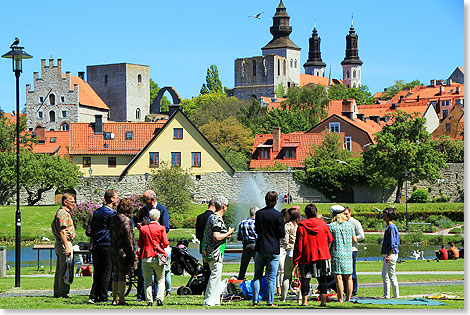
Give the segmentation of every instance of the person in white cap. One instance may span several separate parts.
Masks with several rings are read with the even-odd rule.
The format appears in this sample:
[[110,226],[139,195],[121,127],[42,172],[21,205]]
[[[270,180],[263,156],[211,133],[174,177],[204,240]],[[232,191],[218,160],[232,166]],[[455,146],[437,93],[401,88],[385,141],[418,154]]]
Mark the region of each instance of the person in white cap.
[[[352,294],[353,284],[351,275],[353,271],[352,254],[352,243],[357,241],[352,224],[348,222],[348,219],[344,212],[345,208],[340,205],[335,205],[330,208],[330,211],[334,216],[329,226],[330,231],[333,237],[333,241],[331,247],[331,260],[332,270],[335,276],[338,298],[338,302],[343,302],[343,292],[346,291],[346,302],[350,301]],[[346,288],[343,287],[343,277],[347,284]]]

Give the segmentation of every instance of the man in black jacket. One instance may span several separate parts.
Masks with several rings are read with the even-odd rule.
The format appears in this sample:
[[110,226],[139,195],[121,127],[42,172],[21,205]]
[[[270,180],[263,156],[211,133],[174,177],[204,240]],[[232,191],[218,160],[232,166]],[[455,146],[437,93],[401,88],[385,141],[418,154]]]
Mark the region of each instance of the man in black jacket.
[[[196,237],[200,242],[199,247],[199,251],[202,256],[202,242],[207,221],[208,217],[215,212],[215,206],[214,199],[211,199],[208,204],[208,209],[203,213],[197,216],[196,223],[195,231]],[[202,276],[206,279],[210,278],[209,277],[211,272],[209,266],[207,262],[203,262],[204,271]]]
[[255,231],[258,237],[256,241],[255,250],[255,269],[254,278],[252,282],[253,292],[253,306],[257,306],[258,302],[260,287],[260,280],[263,276],[264,268],[267,267],[267,278],[268,282],[267,299],[268,306],[276,306],[273,302],[276,285],[276,275],[279,264],[280,244],[280,240],[285,237],[284,220],[282,214],[274,208],[278,199],[278,194],[274,191],[270,191],[265,195],[266,207],[256,212],[255,225]]

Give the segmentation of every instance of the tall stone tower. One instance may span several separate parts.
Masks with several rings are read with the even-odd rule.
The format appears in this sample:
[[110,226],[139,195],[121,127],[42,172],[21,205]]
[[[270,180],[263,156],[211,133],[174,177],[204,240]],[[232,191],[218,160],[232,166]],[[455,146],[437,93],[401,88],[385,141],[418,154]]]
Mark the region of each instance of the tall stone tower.
[[320,45],[321,40],[318,34],[317,30],[315,25],[312,36],[309,40],[309,49],[308,58],[307,62],[303,65],[306,73],[307,74],[318,76],[324,76],[324,73],[326,65],[322,60],[321,56]]
[[265,56],[273,54],[286,58],[287,65],[282,65],[283,69],[287,68],[287,87],[296,86],[300,85],[300,51],[301,49],[290,40],[289,36],[292,31],[292,28],[289,24],[290,18],[286,11],[286,9],[281,0],[280,3],[276,9],[276,13],[273,17],[273,26],[270,27],[270,32],[273,36],[273,38],[267,45],[262,48],[262,55]]
[[137,122],[145,120],[145,116],[150,113],[150,83],[149,66],[125,63],[114,64],[87,66],[87,81],[110,108],[110,121],[122,121]]
[[358,36],[355,32],[354,26],[351,25],[349,33],[346,37],[346,55],[344,59],[341,63],[343,67],[343,82],[346,87],[359,87],[361,84],[361,65],[364,63],[359,59],[358,52]]

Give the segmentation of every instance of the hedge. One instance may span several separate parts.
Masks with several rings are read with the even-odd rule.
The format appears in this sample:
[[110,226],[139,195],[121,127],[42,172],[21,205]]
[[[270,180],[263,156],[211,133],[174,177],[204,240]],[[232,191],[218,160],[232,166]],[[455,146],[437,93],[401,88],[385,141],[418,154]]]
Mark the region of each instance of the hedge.
[[[422,222],[426,222],[426,219],[431,215],[442,215],[448,218],[453,221],[458,222],[464,222],[464,210],[462,209],[460,210],[442,210],[438,211],[418,210],[408,211],[408,220],[411,221]],[[376,218],[381,219],[381,214],[377,211],[373,211],[365,212],[363,211],[354,213],[353,209],[353,216],[361,222],[361,218]],[[396,220],[400,221],[405,220],[406,216],[406,210],[397,210],[397,218]]]

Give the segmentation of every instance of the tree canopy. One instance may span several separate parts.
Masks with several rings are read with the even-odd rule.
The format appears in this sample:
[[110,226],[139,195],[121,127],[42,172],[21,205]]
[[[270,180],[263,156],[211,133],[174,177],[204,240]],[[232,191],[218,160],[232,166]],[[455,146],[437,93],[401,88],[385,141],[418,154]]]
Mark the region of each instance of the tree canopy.
[[447,163],[464,163],[464,141],[457,139],[452,139],[446,135],[442,135],[436,142],[436,150],[438,150]]
[[328,97],[325,87],[321,86],[310,86],[308,85],[301,88],[299,87],[292,87],[287,90],[287,99],[280,104],[284,108],[296,111],[301,110],[310,122],[310,126],[312,127],[319,123],[322,119],[326,118],[326,108],[330,100]]
[[207,70],[206,79],[206,83],[203,84],[200,93],[202,95],[210,93],[223,93],[224,91],[221,80],[219,79],[219,75],[218,70],[216,65],[211,65]]
[[394,96],[401,91],[405,89],[412,89],[417,86],[424,85],[418,80],[414,80],[410,82],[406,83],[402,80],[395,80],[395,83],[391,86],[385,88],[382,96],[381,99],[390,99]]
[[369,89],[366,85],[362,85],[359,87],[351,87],[347,88],[341,84],[337,85],[333,85],[329,87],[328,92],[328,98],[332,100],[347,99],[351,99],[351,98],[355,99],[358,105],[367,104],[376,104],[376,98],[370,93]]
[[382,130],[377,133],[375,139],[376,143],[370,146],[368,151],[363,152],[364,164],[372,185],[378,186],[388,189],[396,185],[397,189],[395,202],[399,204],[403,185],[405,179],[405,171],[409,172],[407,178],[412,184],[422,180],[435,181],[439,176],[439,170],[446,165],[444,160],[441,156],[435,149],[430,135],[427,131],[425,125],[425,119],[416,115],[411,116],[399,110],[391,113],[392,124],[384,126]]

